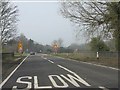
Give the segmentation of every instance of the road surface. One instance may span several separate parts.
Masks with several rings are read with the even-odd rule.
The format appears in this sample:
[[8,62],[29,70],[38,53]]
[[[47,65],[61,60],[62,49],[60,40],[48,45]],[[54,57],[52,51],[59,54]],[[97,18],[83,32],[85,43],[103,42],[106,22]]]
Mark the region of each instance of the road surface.
[[31,55],[27,57],[22,61],[9,76],[1,83],[0,87],[3,89],[7,88],[12,89],[27,89],[25,88],[34,89],[41,89],[60,88],[99,88],[103,90],[108,90],[111,88],[118,88],[118,70],[110,69],[112,68],[107,68],[90,64],[74,61],[70,60],[66,60],[62,58],[55,57],[49,56],[45,54],[38,54],[34,55]]

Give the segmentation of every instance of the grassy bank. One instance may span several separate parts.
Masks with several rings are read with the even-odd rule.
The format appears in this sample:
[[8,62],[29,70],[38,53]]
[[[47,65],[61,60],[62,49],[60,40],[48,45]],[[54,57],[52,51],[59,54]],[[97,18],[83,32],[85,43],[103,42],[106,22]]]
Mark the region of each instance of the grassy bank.
[[13,56],[15,57],[7,57],[3,59],[2,60],[2,80],[4,80],[15,68],[27,55],[28,54],[24,54],[22,55],[17,53]]
[[96,58],[96,55],[92,54],[78,53],[60,53],[56,54],[51,54],[54,56],[59,56],[60,57],[72,59],[80,61],[93,63],[98,64],[109,66],[113,67],[118,68],[118,61],[117,57],[109,57],[103,56],[99,56],[99,59]]

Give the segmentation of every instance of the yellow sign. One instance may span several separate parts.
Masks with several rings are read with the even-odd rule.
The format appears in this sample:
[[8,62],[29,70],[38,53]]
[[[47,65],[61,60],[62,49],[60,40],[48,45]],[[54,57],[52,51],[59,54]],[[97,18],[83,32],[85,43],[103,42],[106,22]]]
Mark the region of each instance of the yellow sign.
[[18,51],[21,53],[23,50],[23,46],[21,41],[19,41],[18,46]]
[[59,48],[58,44],[56,43],[54,44],[53,45],[54,50],[55,49]]
[[57,48],[57,45],[55,45],[54,48]]

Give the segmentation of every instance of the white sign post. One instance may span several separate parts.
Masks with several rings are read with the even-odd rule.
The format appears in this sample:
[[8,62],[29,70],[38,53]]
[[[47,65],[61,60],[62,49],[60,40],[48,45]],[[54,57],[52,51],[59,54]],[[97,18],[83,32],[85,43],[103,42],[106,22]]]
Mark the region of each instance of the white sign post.
[[99,59],[99,53],[97,51],[97,59]]

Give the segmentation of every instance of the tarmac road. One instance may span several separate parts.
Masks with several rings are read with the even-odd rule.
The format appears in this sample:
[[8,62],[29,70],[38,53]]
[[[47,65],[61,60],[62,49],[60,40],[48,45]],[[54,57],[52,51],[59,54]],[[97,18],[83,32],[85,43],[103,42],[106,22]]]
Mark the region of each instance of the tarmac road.
[[103,90],[108,90],[112,88],[118,88],[118,70],[104,67],[99,66],[91,64],[84,63],[71,60],[67,60],[63,58],[54,57],[44,54],[38,54],[34,55],[31,55],[25,58],[20,64],[15,69],[0,85],[1,89],[27,89],[25,88],[32,89],[44,89],[63,88],[85,88],[99,88]]

